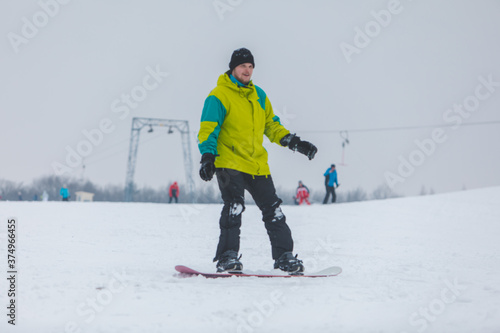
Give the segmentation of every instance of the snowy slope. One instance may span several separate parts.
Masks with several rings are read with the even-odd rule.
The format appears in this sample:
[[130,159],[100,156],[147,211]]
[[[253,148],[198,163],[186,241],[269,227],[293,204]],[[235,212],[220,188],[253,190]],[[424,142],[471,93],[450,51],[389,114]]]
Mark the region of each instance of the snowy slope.
[[[202,277],[180,278],[175,275],[174,265],[183,264],[207,271],[214,271],[213,257],[218,233],[219,205],[170,205],[156,204],[29,202],[0,202],[0,254],[2,271],[6,272],[6,219],[11,216],[17,217],[19,225],[19,248],[18,315],[16,328],[6,323],[7,285],[5,278],[0,280],[1,332],[305,332],[465,332],[500,332],[500,246],[497,239],[500,232],[500,187],[429,196],[334,205],[284,206],[296,243],[295,250],[304,261],[308,272],[334,265],[342,266],[344,270],[340,276],[326,279],[264,279],[252,278],[206,279]],[[251,270],[271,270],[270,246],[256,206],[249,206],[244,214],[241,250],[245,267]]]

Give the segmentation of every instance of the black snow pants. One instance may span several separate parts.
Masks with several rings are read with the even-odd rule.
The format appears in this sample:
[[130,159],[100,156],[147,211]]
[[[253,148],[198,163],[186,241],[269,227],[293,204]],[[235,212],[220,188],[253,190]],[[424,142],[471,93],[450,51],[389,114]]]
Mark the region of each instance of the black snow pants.
[[332,203],[334,203],[336,202],[336,198],[335,187],[331,186],[326,186],[326,195],[324,199],[323,204],[326,204],[331,193],[332,197]]
[[293,251],[293,241],[290,229],[286,223],[286,217],[282,212],[280,206],[282,200],[278,198],[275,189],[271,176],[255,176],[230,169],[217,169],[216,173],[219,187],[224,204],[219,222],[220,230],[220,237],[214,261],[218,260],[221,254],[228,250],[233,250],[239,253],[240,241],[240,231],[242,214],[245,209],[244,200],[244,191],[247,190],[252,196],[256,204],[262,212],[262,219],[270,239],[272,251],[272,258],[276,260],[285,252]]

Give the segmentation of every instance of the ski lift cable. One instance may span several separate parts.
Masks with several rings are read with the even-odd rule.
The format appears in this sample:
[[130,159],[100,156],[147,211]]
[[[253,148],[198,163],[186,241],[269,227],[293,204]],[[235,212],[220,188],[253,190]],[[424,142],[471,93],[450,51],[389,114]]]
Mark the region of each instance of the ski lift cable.
[[[432,128],[446,127],[450,127],[457,126],[456,124],[440,124],[438,125],[408,126],[397,127],[377,128],[356,129],[346,130],[311,130],[297,131],[297,133],[339,133],[343,139],[348,141],[344,143],[349,143],[348,139],[348,132],[370,132],[385,131],[408,130]],[[99,159],[92,161],[92,159],[100,155],[105,151],[129,141],[129,139],[125,139],[118,142],[99,151],[99,152],[88,157],[86,163],[87,166],[101,161],[123,152],[129,148],[125,147],[111,154]],[[472,126],[487,125],[500,124],[500,120],[496,121],[474,122],[467,123],[463,123],[458,126]],[[141,143],[146,143],[152,140],[160,138],[164,134],[168,133],[162,133],[151,138],[146,139]],[[192,130],[193,134],[197,134],[197,132]],[[346,137],[341,135],[347,135]],[[90,158],[90,162],[88,161]]]
[[452,123],[454,124],[441,124],[431,125],[409,126],[394,127],[376,128],[355,129],[343,130],[310,130],[296,131],[299,133],[330,133],[363,132],[379,132],[386,131],[407,130],[422,129],[433,128],[463,126],[472,126],[487,125],[500,124],[500,120],[496,121],[472,122],[459,124]]

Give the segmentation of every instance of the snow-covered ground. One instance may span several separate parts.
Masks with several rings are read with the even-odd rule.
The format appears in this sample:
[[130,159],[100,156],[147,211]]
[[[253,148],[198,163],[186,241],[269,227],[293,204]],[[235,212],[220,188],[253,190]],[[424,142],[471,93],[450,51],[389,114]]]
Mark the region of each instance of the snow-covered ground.
[[[0,266],[6,275],[7,217],[18,218],[18,247],[17,316],[15,328],[7,323],[8,285],[5,278],[0,279],[1,332],[317,332],[500,332],[500,187],[437,195],[334,205],[283,206],[296,243],[295,250],[304,261],[309,273],[335,264],[343,268],[343,273],[337,277],[321,279],[268,279],[250,278],[206,279],[202,277],[181,278],[176,275],[174,265],[182,264],[205,271],[214,271],[213,257],[217,240],[220,205],[174,205],[156,204],[29,202],[0,202],[1,225],[0,232]],[[250,205],[244,213],[241,250],[245,269],[271,271],[270,245],[258,209]]]

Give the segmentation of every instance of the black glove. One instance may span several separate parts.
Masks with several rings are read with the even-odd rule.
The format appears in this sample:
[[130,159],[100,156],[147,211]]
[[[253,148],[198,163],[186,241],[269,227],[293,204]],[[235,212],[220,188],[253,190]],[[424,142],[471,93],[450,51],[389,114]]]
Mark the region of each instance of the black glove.
[[287,146],[293,151],[297,151],[300,153],[305,155],[311,160],[313,159],[318,149],[311,143],[306,141],[301,141],[299,137],[294,134],[288,134],[279,141],[282,146]]
[[209,181],[212,179],[215,172],[215,166],[214,164],[215,160],[215,156],[210,153],[206,153],[202,155],[201,164],[199,173],[201,178],[205,181]]

